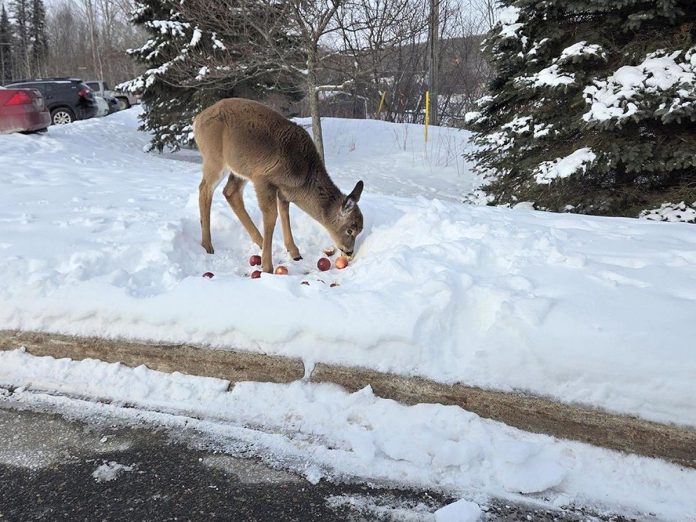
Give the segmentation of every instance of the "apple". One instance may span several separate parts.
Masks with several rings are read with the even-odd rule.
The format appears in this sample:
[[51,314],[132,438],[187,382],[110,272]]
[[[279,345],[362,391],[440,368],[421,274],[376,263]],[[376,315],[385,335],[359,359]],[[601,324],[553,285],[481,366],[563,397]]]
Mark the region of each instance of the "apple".
[[249,259],[249,264],[252,266],[258,266],[262,264],[261,256],[257,255],[252,255]]
[[320,271],[326,271],[330,269],[331,267],[331,261],[327,258],[320,258],[317,263],[317,266]]
[[336,249],[332,247],[328,247],[328,248],[323,249],[324,254],[329,257],[333,256],[335,254],[336,250]]
[[288,269],[284,266],[281,265],[276,267],[275,272],[276,275],[288,275]]
[[253,279],[260,278],[262,273],[261,271],[257,270],[256,270],[251,273],[251,278]]
[[343,269],[347,267],[349,263],[349,259],[345,256],[340,256],[335,262],[335,266],[339,269]]
[[213,278],[214,276],[215,275],[211,272],[206,272],[202,274],[202,277],[209,278]]

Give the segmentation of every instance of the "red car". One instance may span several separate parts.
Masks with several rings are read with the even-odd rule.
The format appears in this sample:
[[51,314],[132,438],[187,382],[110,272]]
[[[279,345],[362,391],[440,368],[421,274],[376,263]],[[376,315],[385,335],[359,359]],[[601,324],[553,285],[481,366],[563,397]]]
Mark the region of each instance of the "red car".
[[47,129],[51,122],[51,116],[46,106],[42,94],[37,89],[11,89],[0,87],[0,133],[23,132],[33,132]]

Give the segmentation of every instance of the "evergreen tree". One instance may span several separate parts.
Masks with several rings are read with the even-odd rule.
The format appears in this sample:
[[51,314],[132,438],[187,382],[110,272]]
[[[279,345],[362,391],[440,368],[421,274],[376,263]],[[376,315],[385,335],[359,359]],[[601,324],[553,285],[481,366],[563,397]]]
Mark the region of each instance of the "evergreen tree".
[[29,54],[30,46],[30,15],[29,0],[14,0],[12,7],[12,14],[14,19],[16,40],[15,41],[16,45],[14,54],[15,58],[15,77],[27,78],[31,76],[31,71]]
[[493,204],[513,204],[519,201],[533,201],[537,208],[584,213],[637,216],[641,210],[657,207],[667,201],[696,206],[696,3],[691,0],[503,0],[499,23],[490,31],[484,46],[494,69],[489,95],[479,100],[479,111],[467,114],[467,123],[474,132],[478,149],[469,155],[490,178],[485,190]]
[[[152,133],[151,149],[162,151],[165,147],[175,149],[192,141],[192,119],[199,111],[223,98],[279,90],[293,91],[291,77],[280,73],[272,74],[263,67],[267,64],[251,51],[253,35],[249,27],[240,27],[230,23],[229,19],[215,18],[205,15],[196,16],[200,11],[181,4],[179,0],[138,0],[132,21],[146,30],[150,37],[143,47],[128,51],[135,59],[149,67],[145,74],[121,86],[133,92],[141,92],[144,110],[141,129]],[[218,0],[211,0],[211,10],[224,4]]]
[[46,23],[46,14],[43,0],[32,0],[31,21],[29,29],[29,36],[31,43],[31,51],[30,56],[31,68],[35,75],[39,76],[43,74],[46,69],[46,63],[48,52],[48,42],[45,25]]
[[3,3],[0,12],[0,84],[9,83],[13,78],[13,70],[14,66],[12,48],[13,39],[12,28],[7,11]]

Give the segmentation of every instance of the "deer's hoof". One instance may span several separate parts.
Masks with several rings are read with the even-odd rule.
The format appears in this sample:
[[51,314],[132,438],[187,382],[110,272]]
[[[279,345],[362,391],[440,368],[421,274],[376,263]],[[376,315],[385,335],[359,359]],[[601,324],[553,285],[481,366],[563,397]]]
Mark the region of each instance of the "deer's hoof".
[[304,258],[300,255],[299,255],[295,257],[293,257],[294,262],[295,261],[299,261],[303,259]]
[[212,244],[208,244],[202,243],[201,244],[208,254],[214,254],[214,250]]

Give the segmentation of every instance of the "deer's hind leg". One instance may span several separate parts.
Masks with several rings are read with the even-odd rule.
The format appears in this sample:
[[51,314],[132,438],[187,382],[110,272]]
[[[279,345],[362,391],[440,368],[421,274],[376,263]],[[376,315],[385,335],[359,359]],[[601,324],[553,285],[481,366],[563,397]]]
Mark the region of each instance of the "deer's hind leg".
[[253,242],[262,248],[263,244],[263,239],[261,234],[253,222],[246,210],[243,199],[243,190],[248,180],[238,177],[231,173],[223,190],[223,193],[230,206],[250,236]]
[[204,159],[203,168],[203,178],[199,186],[199,207],[202,236],[201,244],[208,254],[214,254],[212,243],[210,227],[211,209],[213,194],[215,189],[220,182],[223,176],[223,167],[221,163],[206,161]]
[[289,202],[281,195],[279,190],[278,195],[278,209],[280,217],[285,246],[290,256],[296,261],[300,261],[302,257],[296,244],[293,237],[290,223],[289,212]]

